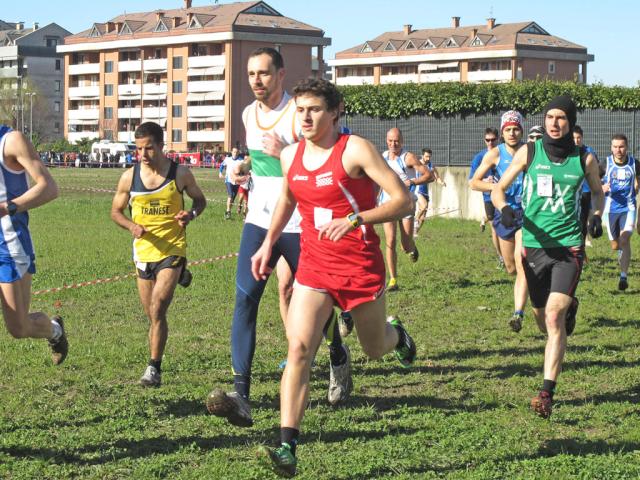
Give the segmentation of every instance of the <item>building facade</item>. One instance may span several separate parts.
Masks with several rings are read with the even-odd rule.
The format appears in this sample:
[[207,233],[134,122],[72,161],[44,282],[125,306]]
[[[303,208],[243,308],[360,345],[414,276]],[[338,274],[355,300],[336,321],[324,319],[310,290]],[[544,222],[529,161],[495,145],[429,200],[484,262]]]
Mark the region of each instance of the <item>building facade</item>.
[[130,142],[136,127],[146,120],[157,122],[165,128],[165,142],[167,150],[190,151],[204,149],[216,151],[244,145],[245,136],[241,116],[244,107],[254,99],[247,82],[246,66],[249,55],[256,48],[266,46],[277,48],[284,56],[289,88],[298,79],[308,77],[312,72],[312,54],[316,55],[321,65],[323,48],[331,43],[323,31],[284,16],[264,2],[246,2],[193,7],[190,0],[185,0],[182,9],[126,14],[102,23],[96,23],[89,29],[67,38],[58,51],[64,54],[65,93],[64,118],[65,137],[72,143],[84,137]]
[[30,28],[26,28],[22,22],[14,23],[0,21],[0,117],[0,121],[26,133],[37,135],[40,140],[49,141],[61,138],[63,134],[64,74],[62,55],[56,52],[56,48],[70,32],[54,23],[41,27],[36,23]]
[[404,25],[402,31],[386,32],[371,40],[336,54],[334,59],[327,62],[332,68],[334,81],[339,85],[348,85],[400,83],[469,82],[506,82],[530,79],[568,80],[586,83],[588,62],[593,61],[595,57],[588,53],[586,48],[550,34],[533,21],[519,23],[497,24],[494,18],[489,18],[484,25],[460,26],[460,17],[453,17],[449,28],[413,30],[411,25]]

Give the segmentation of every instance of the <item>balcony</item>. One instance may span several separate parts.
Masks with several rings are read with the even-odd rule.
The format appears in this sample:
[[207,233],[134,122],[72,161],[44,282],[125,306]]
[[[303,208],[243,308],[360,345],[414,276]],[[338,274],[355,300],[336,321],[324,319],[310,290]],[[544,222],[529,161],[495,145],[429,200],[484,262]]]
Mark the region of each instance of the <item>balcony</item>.
[[132,60],[128,61],[122,61],[118,62],[118,72],[129,72],[138,71],[138,72],[142,70],[142,64],[141,60]]
[[69,100],[92,99],[98,99],[100,95],[100,88],[98,84],[94,86],[89,86],[69,87]]
[[139,99],[141,92],[141,84],[125,84],[123,85],[118,85],[118,95],[123,97],[127,97],[138,96]]
[[69,65],[69,75],[95,74],[100,74],[100,63],[86,63],[82,64]]
[[392,74],[390,75],[380,75],[380,84],[389,84],[396,83],[394,84],[415,83],[419,82],[419,74]]
[[135,106],[130,107],[118,108],[118,118],[122,120],[123,119],[136,119],[141,118],[141,110],[140,106]]
[[224,121],[225,109],[225,105],[212,105],[208,106],[187,106],[187,113],[188,121],[195,121],[193,122],[202,121]]
[[15,78],[18,76],[18,68],[16,67],[3,67],[5,68],[0,68],[0,79]]
[[188,69],[195,68],[217,67],[219,66],[224,67],[226,63],[225,60],[225,55],[211,55],[207,56],[196,56],[188,57]]
[[152,95],[167,94],[167,83],[158,83],[160,84],[152,83],[144,83],[143,86],[143,91],[145,95],[149,94]]
[[202,130],[198,131],[187,131],[187,142],[198,142],[202,143],[215,142],[224,142],[225,130]]
[[351,85],[374,85],[374,76],[348,76],[346,77],[339,77],[336,81],[336,85],[340,86]]
[[149,119],[156,119],[165,118],[166,120],[167,114],[167,107],[144,107],[143,110],[143,117]]
[[510,82],[512,78],[512,70],[495,70],[473,71],[468,72],[467,79],[470,82]]
[[78,109],[68,110],[68,116],[69,124],[73,120],[99,120],[99,112],[100,112],[99,108],[86,108],[84,109]]
[[225,80],[213,80],[211,81],[189,81],[187,88],[188,93],[209,92],[215,92],[213,91],[224,92],[225,90]]
[[71,143],[75,143],[80,140],[84,138],[95,139],[99,139],[99,132],[82,131],[84,132],[68,132],[67,136],[67,140]]
[[167,72],[167,58],[161,59],[152,59],[144,60],[142,65],[145,72]]
[[460,82],[460,72],[442,72],[440,73],[420,73],[420,83],[427,83],[450,82]]
[[134,134],[134,130],[129,130],[131,131],[119,131],[117,135],[117,140],[118,142],[129,143],[134,143],[135,141]]

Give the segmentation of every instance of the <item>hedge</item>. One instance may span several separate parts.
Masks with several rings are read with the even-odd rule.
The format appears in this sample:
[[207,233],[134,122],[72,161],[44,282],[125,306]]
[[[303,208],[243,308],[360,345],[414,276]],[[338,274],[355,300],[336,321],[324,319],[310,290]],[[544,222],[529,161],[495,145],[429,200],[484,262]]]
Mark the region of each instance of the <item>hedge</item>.
[[541,112],[548,101],[556,95],[569,94],[580,109],[633,110],[640,109],[640,87],[605,86],[601,84],[585,85],[572,82],[531,81],[498,84],[494,83],[478,84],[447,82],[426,84],[400,84],[349,86],[339,87],[345,98],[345,110],[348,115],[360,114],[372,117],[387,118],[397,118],[423,114],[438,116],[458,114],[466,115],[495,112],[506,109],[516,109],[525,114]]

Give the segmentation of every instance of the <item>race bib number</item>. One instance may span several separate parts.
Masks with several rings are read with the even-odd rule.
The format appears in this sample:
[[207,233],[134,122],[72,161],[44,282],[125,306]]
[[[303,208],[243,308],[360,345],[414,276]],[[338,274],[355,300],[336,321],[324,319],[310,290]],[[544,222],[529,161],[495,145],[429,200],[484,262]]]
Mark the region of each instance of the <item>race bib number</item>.
[[537,192],[538,196],[543,197],[553,197],[553,179],[552,175],[540,175],[540,173],[537,177]]
[[332,220],[332,210],[318,207],[314,207],[314,224],[316,229],[318,229]]

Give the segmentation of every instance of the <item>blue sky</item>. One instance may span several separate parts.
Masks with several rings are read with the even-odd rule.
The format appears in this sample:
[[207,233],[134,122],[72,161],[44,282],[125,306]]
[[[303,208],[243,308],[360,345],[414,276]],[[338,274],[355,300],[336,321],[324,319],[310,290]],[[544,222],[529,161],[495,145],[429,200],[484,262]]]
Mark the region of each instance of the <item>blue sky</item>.
[[[532,20],[551,33],[588,48],[588,52],[595,55],[595,60],[588,65],[588,83],[601,82],[610,85],[640,86],[640,58],[638,54],[640,15],[640,2],[629,0],[607,1],[543,0],[518,2],[497,0],[465,0],[448,2],[427,0],[369,0],[365,1],[333,0],[267,0],[268,4],[285,15],[323,29],[332,40],[332,46],[326,50],[325,58],[333,58],[335,52],[354,46],[385,31],[401,30],[403,24],[412,24],[414,28],[431,28],[449,26],[452,16],[460,16],[462,25],[482,24],[491,15],[500,23],[527,21]],[[35,21],[43,25],[54,21],[73,33],[89,28],[93,22],[106,20],[124,12],[147,11],[182,7],[183,0],[111,0],[107,2],[88,2],[84,0],[64,0],[60,2],[37,0],[3,1],[0,19],[7,21],[23,21],[29,26]],[[193,6],[213,5],[214,0],[193,0]]]

